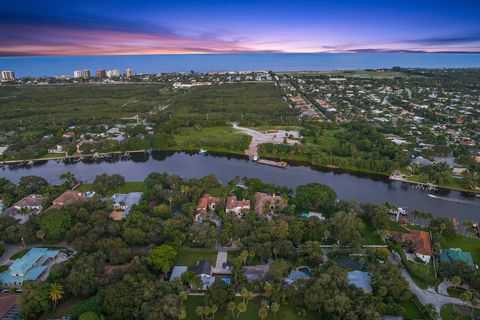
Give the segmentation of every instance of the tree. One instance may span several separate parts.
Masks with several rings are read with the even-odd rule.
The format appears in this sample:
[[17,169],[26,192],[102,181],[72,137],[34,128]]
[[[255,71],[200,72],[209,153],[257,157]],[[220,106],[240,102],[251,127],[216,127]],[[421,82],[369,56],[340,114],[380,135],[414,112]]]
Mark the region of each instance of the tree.
[[288,273],[289,265],[287,261],[282,259],[277,259],[272,262],[270,266],[269,270],[266,276],[268,280],[270,280],[273,282],[282,282],[284,278],[287,274]]
[[40,223],[41,230],[43,230],[46,234],[46,238],[53,241],[58,241],[63,239],[67,230],[71,227],[71,214],[65,209],[60,210],[55,210],[46,212],[43,217]]
[[424,313],[426,320],[434,320],[438,318],[438,314],[436,310],[435,305],[431,304],[426,304],[424,307]]
[[38,319],[37,315],[45,312],[51,310],[51,301],[49,298],[49,285],[45,283],[35,283],[31,281],[24,281],[22,287],[22,294],[20,297],[20,303],[19,301],[21,319],[25,319],[29,320],[34,319]]
[[219,310],[224,311],[228,306],[229,302],[235,299],[235,290],[232,285],[226,284],[221,281],[217,280],[211,287],[209,292],[206,293],[205,297],[205,301],[207,305],[216,305]]
[[339,241],[343,245],[359,245],[363,242],[363,238],[361,234],[361,230],[363,230],[364,226],[362,222],[356,215],[352,213],[348,213],[340,211],[334,214],[330,220],[330,222],[332,229],[332,235],[334,239]]
[[458,276],[453,276],[451,280],[453,285],[455,289],[460,285],[462,281],[460,277]]
[[268,309],[263,306],[261,306],[258,311],[258,314],[261,319],[265,319],[267,317],[268,313]]
[[20,180],[18,186],[24,195],[28,195],[36,193],[45,193],[47,187],[49,186],[48,182],[44,179],[40,177],[36,176],[24,176],[20,178]]
[[165,274],[171,269],[175,261],[178,254],[176,250],[172,246],[168,245],[162,245],[155,248],[150,251],[146,259],[147,263],[156,270],[161,272]]
[[275,317],[277,312],[278,312],[280,308],[280,304],[276,302],[273,302],[271,306],[271,309],[274,315]]
[[46,234],[43,230],[38,230],[36,233],[37,238],[42,239],[40,240],[44,241]]
[[334,209],[335,201],[337,196],[334,190],[327,186],[322,184],[316,183],[309,183],[311,184],[302,185],[296,188],[296,192],[295,201],[297,207],[303,210],[322,210],[329,213]]
[[242,302],[243,303],[239,303],[237,307],[238,310],[237,319],[239,318],[240,314],[246,312],[247,308],[247,305],[246,304]]
[[197,306],[196,309],[196,314],[202,318],[202,319],[204,318],[204,314],[205,308],[202,306]]
[[49,297],[50,299],[53,303],[54,307],[54,311],[55,311],[57,304],[63,297],[64,293],[63,286],[57,283],[53,283],[50,288],[49,293]]
[[78,320],[100,320],[100,318],[96,313],[92,312],[86,312],[82,314],[81,314]]
[[227,309],[232,313],[232,318],[236,315],[234,315],[236,308],[237,310],[237,306],[236,303],[233,301],[229,301],[227,305]]

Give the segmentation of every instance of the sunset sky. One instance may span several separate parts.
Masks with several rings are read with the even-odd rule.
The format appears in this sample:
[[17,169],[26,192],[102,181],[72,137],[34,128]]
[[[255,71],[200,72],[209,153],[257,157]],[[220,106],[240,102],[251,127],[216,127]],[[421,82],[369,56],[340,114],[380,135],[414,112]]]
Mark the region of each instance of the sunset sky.
[[0,5],[0,56],[50,55],[109,55],[132,54],[190,53],[294,52],[347,52],[382,51],[469,52],[480,52],[480,1],[442,1],[405,0],[401,1],[260,1],[232,1],[228,0],[210,1],[180,1],[112,0],[108,1],[48,0],[41,1],[19,0],[1,0]]

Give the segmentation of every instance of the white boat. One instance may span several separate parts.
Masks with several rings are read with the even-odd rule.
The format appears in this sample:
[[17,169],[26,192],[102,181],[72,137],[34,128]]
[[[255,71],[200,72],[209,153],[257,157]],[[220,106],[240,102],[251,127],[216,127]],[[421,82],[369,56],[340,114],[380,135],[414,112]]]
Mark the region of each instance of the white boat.
[[208,152],[208,151],[204,149],[200,149],[198,152],[198,154],[202,155],[206,155]]
[[389,209],[388,213],[392,215],[397,215],[399,214],[404,216],[408,215],[408,212],[403,208],[400,207],[396,209]]

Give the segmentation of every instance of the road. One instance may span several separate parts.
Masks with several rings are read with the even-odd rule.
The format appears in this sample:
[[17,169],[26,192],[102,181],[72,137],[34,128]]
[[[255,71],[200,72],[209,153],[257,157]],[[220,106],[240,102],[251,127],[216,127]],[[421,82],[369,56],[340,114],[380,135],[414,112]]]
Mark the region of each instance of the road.
[[401,259],[397,252],[389,256],[389,260],[394,264],[401,266],[402,275],[408,283],[410,288],[411,292],[417,296],[419,300],[422,304],[433,304],[439,313],[443,305],[450,304],[463,304],[463,301],[457,298],[450,297],[443,295],[427,290],[420,288],[414,281],[408,272],[401,264]]

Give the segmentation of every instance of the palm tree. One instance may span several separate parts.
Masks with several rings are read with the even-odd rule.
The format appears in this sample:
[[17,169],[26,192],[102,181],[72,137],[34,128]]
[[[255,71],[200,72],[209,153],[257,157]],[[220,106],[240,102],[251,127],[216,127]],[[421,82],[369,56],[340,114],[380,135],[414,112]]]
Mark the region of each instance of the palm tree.
[[361,268],[363,271],[363,267],[366,262],[366,259],[363,257],[362,256],[359,260],[359,261],[361,264]]
[[[472,293],[470,291],[466,291],[460,295],[460,298],[464,303],[465,306],[469,300],[470,301],[472,297]],[[472,313],[473,311],[473,305],[472,307]]]
[[36,233],[37,238],[41,239],[43,242],[44,240],[46,236],[46,235],[45,231],[42,230],[38,230]]
[[455,290],[459,285],[460,285],[462,281],[460,277],[458,276],[453,276],[451,280],[451,281],[453,285]]
[[210,307],[210,311],[212,315],[213,320],[215,318],[215,314],[218,310],[218,307],[215,305],[214,305]]
[[178,319],[182,320],[187,318],[187,313],[185,309],[181,309],[180,311],[179,309],[178,318]]
[[274,314],[275,317],[277,315],[275,314],[279,311],[280,305],[280,304],[276,302],[273,302],[271,306],[271,309]]
[[390,232],[389,231],[384,229],[379,229],[381,230],[377,230],[377,233],[380,238],[381,238],[382,242],[386,242],[386,241],[388,238],[390,234]]
[[196,309],[196,314],[202,318],[202,320],[203,320],[204,312],[204,307],[202,306],[197,306]]
[[259,316],[262,320],[266,318],[268,314],[268,310],[264,307],[263,306],[258,310],[258,314]]
[[442,233],[446,228],[446,224],[445,223],[441,223],[439,227],[440,229],[440,234],[442,234]]
[[232,318],[235,317],[234,313],[237,308],[237,306],[235,302],[233,301],[229,301],[227,305],[227,309],[232,313]]
[[56,308],[56,306],[61,299],[63,298],[64,292],[62,285],[57,283],[53,283],[50,288],[49,293],[49,297],[52,302],[53,302],[54,306],[54,312]]
[[251,261],[256,255],[255,251],[251,248],[248,252],[249,260],[250,263]]
[[188,194],[189,188],[189,186],[187,185],[181,185],[180,190],[183,197],[184,195],[184,197]]
[[240,314],[246,312],[247,308],[247,305],[246,304],[242,302],[243,303],[239,303],[237,307],[238,310],[237,319],[239,318]]

